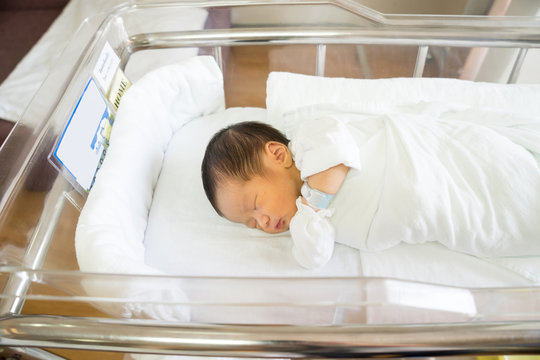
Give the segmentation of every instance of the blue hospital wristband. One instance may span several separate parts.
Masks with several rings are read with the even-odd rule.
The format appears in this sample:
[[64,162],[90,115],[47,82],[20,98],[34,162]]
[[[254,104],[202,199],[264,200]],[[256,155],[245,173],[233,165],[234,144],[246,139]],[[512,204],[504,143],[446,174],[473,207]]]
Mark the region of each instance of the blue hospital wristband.
[[323,192],[316,189],[311,188],[305,181],[301,188],[301,192],[302,196],[306,199],[307,203],[311,206],[318,209],[326,209],[334,197],[334,195]]

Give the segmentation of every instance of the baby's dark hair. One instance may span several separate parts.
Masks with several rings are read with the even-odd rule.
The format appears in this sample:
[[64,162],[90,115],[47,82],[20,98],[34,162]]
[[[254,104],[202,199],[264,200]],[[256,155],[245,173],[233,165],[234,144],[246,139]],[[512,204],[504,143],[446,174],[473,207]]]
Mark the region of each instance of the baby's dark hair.
[[274,141],[288,145],[289,140],[278,130],[271,126],[260,122],[252,121],[247,121],[231,125],[217,132],[208,143],[202,163],[201,170],[203,186],[207,197],[218,214],[222,215],[216,204],[216,191],[219,184],[226,179],[236,179],[247,181],[256,175],[264,175],[264,170],[262,164],[261,155],[267,142]]

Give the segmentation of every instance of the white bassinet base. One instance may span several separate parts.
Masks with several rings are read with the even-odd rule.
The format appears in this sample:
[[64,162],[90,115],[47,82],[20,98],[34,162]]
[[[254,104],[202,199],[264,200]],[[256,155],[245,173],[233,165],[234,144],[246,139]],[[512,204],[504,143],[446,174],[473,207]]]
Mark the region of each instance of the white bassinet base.
[[[115,121],[109,151],[79,219],[76,238],[77,257],[81,271],[132,274],[243,277],[348,277],[363,276],[395,278],[463,287],[525,286],[540,283],[540,258],[522,258],[487,260],[451,251],[436,243],[417,245],[402,244],[378,253],[361,252],[343,245],[338,245],[331,261],[326,267],[313,271],[305,270],[295,263],[291,253],[292,242],[288,233],[272,236],[227,221],[216,214],[205,197],[200,178],[200,163],[208,140],[217,130],[231,123],[247,120],[266,121],[278,127],[281,115],[297,106],[315,105],[332,98],[335,106],[351,97],[365,110],[382,112],[391,107],[443,100],[463,105],[478,104],[480,95],[485,107],[513,109],[540,113],[540,104],[530,100],[540,94],[540,87],[526,85],[511,87],[438,79],[356,80],[345,85],[341,80],[278,74],[272,75],[268,90],[268,109],[254,108],[224,108],[223,81],[218,67],[211,57],[194,57],[180,63],[157,69],[134,84],[124,96]],[[122,288],[86,283],[87,291],[96,296],[113,296],[137,298],[149,293],[160,300],[199,299],[197,292],[185,292],[180,283],[177,289],[141,288],[127,282]],[[236,322],[238,314],[187,313],[183,308],[132,307],[128,304],[120,308],[110,310],[126,315],[207,322]],[[275,301],[289,301],[294,294],[266,294],[259,288],[261,300],[268,295]],[[268,313],[268,318],[258,320],[270,323],[292,322],[290,318]],[[327,313],[316,322],[332,322],[335,314]]]

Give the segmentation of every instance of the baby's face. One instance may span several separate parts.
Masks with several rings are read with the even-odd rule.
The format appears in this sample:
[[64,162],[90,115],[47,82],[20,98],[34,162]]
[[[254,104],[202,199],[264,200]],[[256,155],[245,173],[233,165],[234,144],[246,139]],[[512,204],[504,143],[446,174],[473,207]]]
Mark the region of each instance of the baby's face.
[[288,230],[291,218],[295,215],[297,210],[295,201],[300,194],[298,183],[287,174],[276,171],[271,171],[265,176],[255,176],[250,181],[231,180],[220,185],[217,190],[217,204],[224,217],[233,222],[242,223],[251,228],[257,228],[268,233],[279,233]]

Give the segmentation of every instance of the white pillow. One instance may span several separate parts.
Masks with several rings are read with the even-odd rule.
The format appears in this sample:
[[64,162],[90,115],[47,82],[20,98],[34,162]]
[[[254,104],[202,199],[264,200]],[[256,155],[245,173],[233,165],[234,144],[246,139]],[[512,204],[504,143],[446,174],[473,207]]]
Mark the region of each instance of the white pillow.
[[[140,274],[163,275],[163,272],[144,263],[144,250],[143,241],[154,188],[160,172],[164,154],[174,131],[193,119],[223,109],[224,99],[222,74],[212,57],[193,57],[179,63],[160,68],[148,74],[128,89],[123,98],[115,120],[107,155],[79,218],[75,241],[77,258],[81,271],[120,274]],[[129,298],[142,298],[147,295],[151,300],[162,293],[164,299],[182,299],[179,290],[148,286],[127,278],[125,282],[108,286],[100,286],[99,282],[89,281],[86,285],[89,293],[95,296]],[[185,313],[172,308],[170,313],[150,306],[144,307],[129,303],[121,305],[121,312],[129,316],[143,313],[149,316],[179,316],[185,321]]]

